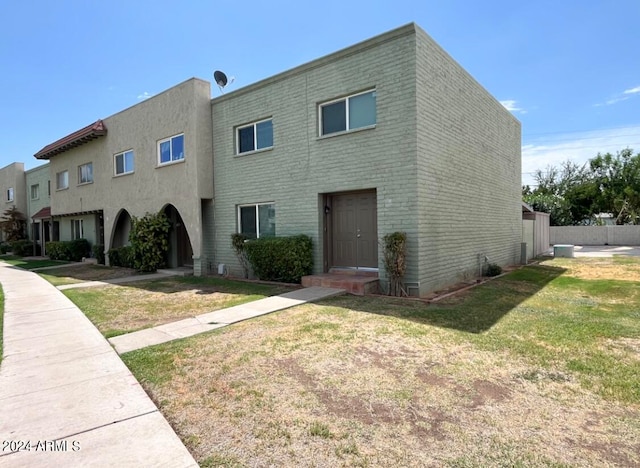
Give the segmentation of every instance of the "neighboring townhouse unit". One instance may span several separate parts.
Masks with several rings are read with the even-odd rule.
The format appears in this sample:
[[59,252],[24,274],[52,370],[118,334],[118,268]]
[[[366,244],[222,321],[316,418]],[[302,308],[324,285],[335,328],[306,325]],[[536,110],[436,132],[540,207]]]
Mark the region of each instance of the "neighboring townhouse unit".
[[49,160],[51,183],[51,213],[53,221],[52,240],[86,238],[92,245],[103,244],[106,251],[127,244],[132,216],[141,217],[148,213],[165,212],[171,221],[170,246],[168,262],[171,267],[192,266],[198,276],[213,261],[202,257],[203,243],[212,243],[211,232],[203,232],[213,208],[210,83],[193,78],[114,115],[94,123],[45,147],[34,156],[39,159]]
[[27,217],[28,237],[39,245],[41,254],[46,256],[46,242],[50,241],[53,228],[51,217],[51,182],[50,177],[49,164],[44,164],[25,172],[26,182]]
[[[1,192],[0,211],[0,219],[8,209],[16,207],[18,211],[26,217],[27,211],[27,203],[25,185],[25,178],[24,163],[20,162],[15,162],[0,169],[0,188]],[[5,241],[5,234],[0,229],[0,241]]]
[[314,274],[337,268],[372,270],[384,275],[380,239],[389,232],[404,231],[408,235],[406,285],[412,295],[421,295],[477,274],[485,259],[503,265],[517,262],[522,234],[520,128],[518,121],[423,31],[413,23],[212,100],[215,198],[216,262],[231,265],[232,273],[242,272],[231,248],[231,233],[242,232],[252,237],[305,233],[314,239]]

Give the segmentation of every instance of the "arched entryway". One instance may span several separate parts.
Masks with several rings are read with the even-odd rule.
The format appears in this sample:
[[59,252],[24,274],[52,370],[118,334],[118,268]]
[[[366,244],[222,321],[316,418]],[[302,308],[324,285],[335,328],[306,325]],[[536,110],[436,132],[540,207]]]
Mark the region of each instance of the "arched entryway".
[[129,235],[131,230],[132,224],[131,217],[127,211],[128,210],[122,209],[118,215],[115,222],[113,232],[111,243],[111,248],[116,248],[125,246],[130,244],[129,239]]
[[163,212],[167,217],[171,225],[169,236],[169,250],[167,256],[167,264],[169,268],[185,267],[193,267],[193,252],[189,236],[183,221],[178,211],[173,205],[169,204],[164,208]]

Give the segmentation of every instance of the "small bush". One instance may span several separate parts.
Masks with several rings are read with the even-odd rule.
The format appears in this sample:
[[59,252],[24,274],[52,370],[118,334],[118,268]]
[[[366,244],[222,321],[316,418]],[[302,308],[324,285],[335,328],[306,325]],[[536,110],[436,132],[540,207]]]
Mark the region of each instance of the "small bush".
[[[18,240],[10,243],[11,249],[14,255],[22,257],[26,256],[30,256],[34,255],[34,251],[33,242],[29,240]],[[40,246],[36,245],[35,255],[40,255]]]
[[135,266],[133,249],[130,245],[117,248],[113,248],[108,251],[110,266],[115,266],[119,267],[132,268]]
[[89,257],[91,250],[89,242],[85,239],[78,239],[71,241],[54,241],[46,243],[47,254],[51,260],[73,261],[77,262],[82,261],[82,257]]
[[245,244],[245,250],[254,272],[258,278],[262,280],[292,283],[300,283],[302,276],[311,274],[313,265],[312,242],[311,238],[305,235],[299,235],[288,237],[267,237],[250,241]]
[[0,254],[5,254],[9,251],[11,250],[9,244],[3,243],[1,244],[0,245]]
[[493,263],[489,263],[486,268],[485,275],[489,277],[497,276],[501,274],[502,272],[502,268],[497,264]]
[[77,262],[82,261],[83,258],[90,256],[91,251],[91,247],[89,243],[86,239],[77,239],[68,242],[69,244],[69,249],[71,253],[71,260]]
[[58,260],[67,261],[71,260],[71,253],[67,242],[59,241],[52,241],[47,243],[46,244],[46,250],[48,255],[51,260]]
[[100,244],[99,244],[92,246],[92,251],[93,257],[97,259],[98,264],[102,264],[103,265],[105,264],[104,245]]

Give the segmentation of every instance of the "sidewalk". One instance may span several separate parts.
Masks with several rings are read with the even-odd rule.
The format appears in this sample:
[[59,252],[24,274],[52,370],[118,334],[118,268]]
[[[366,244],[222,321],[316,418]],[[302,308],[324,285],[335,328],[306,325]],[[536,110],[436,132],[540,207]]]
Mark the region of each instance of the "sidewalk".
[[346,293],[344,289],[317,287],[309,287],[280,295],[274,296],[211,312],[174,322],[110,338],[109,341],[119,354],[170,341],[206,332],[245,320],[306,303],[320,300]]
[[0,368],[0,456],[0,466],[20,467],[63,466],[197,467],[196,463],[157,408],[109,344],[79,309],[56,288],[36,274],[0,262],[0,278],[5,298],[4,329],[4,356]]

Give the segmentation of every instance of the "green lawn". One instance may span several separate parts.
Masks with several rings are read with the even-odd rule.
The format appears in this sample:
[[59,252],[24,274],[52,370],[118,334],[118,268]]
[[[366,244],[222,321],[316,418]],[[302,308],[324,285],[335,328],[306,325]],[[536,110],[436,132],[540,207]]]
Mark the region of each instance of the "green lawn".
[[4,256],[0,256],[0,260],[9,264],[25,269],[30,270],[43,267],[56,266],[67,264],[69,262],[62,261],[58,261],[45,259],[39,260],[27,260],[21,257],[8,255]]
[[269,296],[291,291],[290,287],[229,280],[211,277],[189,277],[169,277],[162,279],[111,286],[64,290],[64,294],[77,305],[106,337],[110,337],[182,319],[260,299]]
[[640,313],[640,261],[630,259],[553,259],[516,271],[435,304],[391,298],[340,296],[319,303],[299,306],[194,337],[124,354],[124,359],[202,466],[298,465],[351,466],[640,466]]

